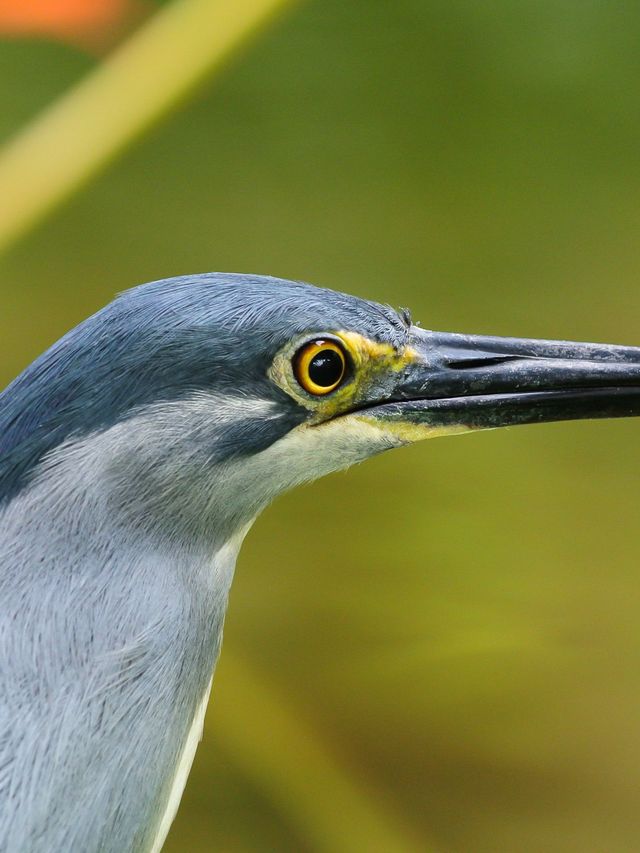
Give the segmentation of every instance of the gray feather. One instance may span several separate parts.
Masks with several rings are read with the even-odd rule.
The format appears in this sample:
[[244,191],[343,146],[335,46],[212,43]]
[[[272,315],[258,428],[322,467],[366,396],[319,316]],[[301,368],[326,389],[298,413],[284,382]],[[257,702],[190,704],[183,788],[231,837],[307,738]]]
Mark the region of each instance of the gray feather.
[[178,758],[215,666],[237,550],[253,518],[279,492],[391,446],[391,439],[345,430],[321,447],[313,430],[305,444],[294,435],[308,413],[267,379],[267,368],[281,344],[304,331],[350,328],[393,342],[403,340],[407,327],[391,309],[299,283],[247,276],[210,275],[159,282],[132,290],[64,337],[0,394],[0,849],[6,853],[114,853],[149,851],[166,805]]

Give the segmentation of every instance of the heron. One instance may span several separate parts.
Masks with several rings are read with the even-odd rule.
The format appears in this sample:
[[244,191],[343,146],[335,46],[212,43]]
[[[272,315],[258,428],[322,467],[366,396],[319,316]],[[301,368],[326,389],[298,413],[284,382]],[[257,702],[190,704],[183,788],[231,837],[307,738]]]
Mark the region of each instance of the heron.
[[280,493],[374,455],[425,438],[504,426],[583,418],[622,417],[640,415],[640,347],[434,332],[413,323],[408,312],[301,282],[256,275],[211,273],[162,280],[134,287],[70,331],[22,372],[0,395],[0,849],[8,853],[157,853],[162,847],[182,795],[202,729],[238,550],[255,517]]

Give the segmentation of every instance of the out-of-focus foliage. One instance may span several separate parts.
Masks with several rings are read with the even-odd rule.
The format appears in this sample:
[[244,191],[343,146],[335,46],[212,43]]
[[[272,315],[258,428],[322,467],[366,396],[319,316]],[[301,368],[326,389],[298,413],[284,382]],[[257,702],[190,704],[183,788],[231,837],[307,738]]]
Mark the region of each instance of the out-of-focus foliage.
[[[324,750],[389,827],[403,827],[399,848],[457,853],[590,853],[636,851],[640,845],[640,547],[636,533],[639,503],[637,423],[620,421],[527,427],[429,443],[377,459],[283,498],[258,521],[241,555],[225,634],[230,655],[221,659],[202,747],[167,849],[173,851],[335,850],[340,832],[349,851],[363,834],[363,811],[354,809],[337,779],[334,798],[326,794],[332,776],[312,761]],[[298,8],[229,70],[0,261],[2,348],[1,379],[7,381],[60,334],[128,285],[158,277],[212,269],[263,272],[310,280],[411,308],[423,326],[480,332],[640,343],[639,271],[640,6],[602,0],[384,1],[313,0]],[[96,61],[75,48],[50,41],[0,42],[0,134],[6,138],[89,70]],[[328,833],[305,829],[308,789],[317,776]],[[237,654],[268,688],[253,699],[234,662]],[[299,723],[287,749],[286,719]]]

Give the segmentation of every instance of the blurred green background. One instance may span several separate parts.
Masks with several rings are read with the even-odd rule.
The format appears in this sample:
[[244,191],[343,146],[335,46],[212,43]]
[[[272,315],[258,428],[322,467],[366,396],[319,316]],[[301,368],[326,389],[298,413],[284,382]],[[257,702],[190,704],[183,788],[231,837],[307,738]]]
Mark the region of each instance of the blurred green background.
[[[206,732],[167,851],[381,851],[621,853],[640,850],[640,563],[637,423],[624,421],[535,426],[428,442],[384,457],[285,496],[256,522],[239,560]],[[425,328],[639,344],[640,4],[615,0],[309,0],[296,6],[139,143],[0,258],[2,384],[71,326],[133,283],[187,272],[230,270],[300,278],[410,308]],[[6,139],[101,61],[88,50],[52,38],[6,38],[0,42],[0,133]]]

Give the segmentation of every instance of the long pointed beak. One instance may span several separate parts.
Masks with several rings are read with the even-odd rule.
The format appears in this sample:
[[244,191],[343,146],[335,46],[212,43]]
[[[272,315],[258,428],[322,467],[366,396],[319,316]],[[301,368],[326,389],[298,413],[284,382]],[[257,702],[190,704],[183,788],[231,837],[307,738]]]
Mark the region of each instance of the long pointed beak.
[[587,418],[640,416],[640,347],[468,335],[433,332],[412,327],[410,341],[412,356],[385,402],[370,409],[376,420],[433,427],[492,428],[501,426]]

